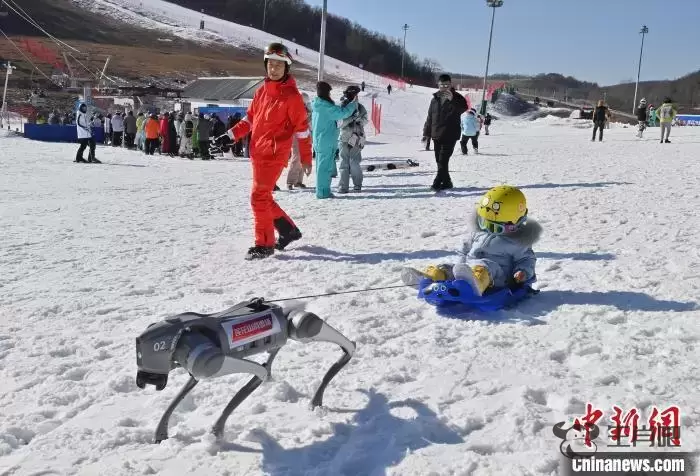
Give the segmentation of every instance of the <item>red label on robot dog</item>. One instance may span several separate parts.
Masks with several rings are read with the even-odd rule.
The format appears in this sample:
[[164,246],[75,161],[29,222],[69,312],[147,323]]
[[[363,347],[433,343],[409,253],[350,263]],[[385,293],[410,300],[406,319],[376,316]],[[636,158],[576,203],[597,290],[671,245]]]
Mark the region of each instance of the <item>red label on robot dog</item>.
[[272,330],[274,326],[272,316],[268,315],[262,317],[250,320],[242,323],[232,325],[231,339],[233,343]]

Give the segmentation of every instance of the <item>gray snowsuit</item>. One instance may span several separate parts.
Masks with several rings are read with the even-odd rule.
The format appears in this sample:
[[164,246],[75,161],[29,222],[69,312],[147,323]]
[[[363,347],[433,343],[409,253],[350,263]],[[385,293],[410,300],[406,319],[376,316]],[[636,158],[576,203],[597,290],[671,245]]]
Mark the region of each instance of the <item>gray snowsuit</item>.
[[363,174],[360,164],[362,159],[362,150],[366,142],[364,128],[368,121],[367,110],[359,102],[356,111],[349,117],[341,121],[341,132],[339,140],[340,162],[340,177],[338,187],[339,193],[348,193],[350,177],[352,177],[353,185],[355,191],[360,191],[362,186]]
[[491,278],[493,287],[500,288],[509,285],[515,272],[522,271],[526,274],[526,279],[530,279],[535,276],[536,256],[531,247],[539,238],[542,231],[541,225],[531,219],[516,232],[508,234],[495,234],[481,230],[478,226],[477,217],[474,212],[471,220],[472,224],[470,232],[463,238],[458,253],[458,261],[452,269],[454,279],[460,279],[459,265],[466,265],[471,268],[475,266],[484,266],[488,271]]

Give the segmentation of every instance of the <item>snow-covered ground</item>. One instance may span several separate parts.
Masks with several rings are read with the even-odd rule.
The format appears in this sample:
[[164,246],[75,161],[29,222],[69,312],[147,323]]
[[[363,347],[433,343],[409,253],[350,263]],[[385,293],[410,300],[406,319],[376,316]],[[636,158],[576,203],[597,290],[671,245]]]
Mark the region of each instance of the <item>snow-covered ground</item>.
[[[384,133],[371,139],[364,153],[367,161],[419,160],[417,168],[367,173],[363,192],[331,200],[316,201],[312,190],[276,192],[276,198],[301,227],[305,238],[267,260],[248,263],[241,258],[252,242],[249,204],[250,168],[246,160],[188,161],[101,147],[97,152],[104,165],[73,164],[75,145],[32,142],[11,136],[0,137],[0,233],[0,474],[161,475],[553,475],[557,470],[560,441],[552,435],[553,424],[584,413],[587,401],[604,411],[606,426],[614,404],[647,412],[675,404],[681,408],[683,448],[697,449],[699,423],[700,267],[700,179],[696,173],[700,146],[697,128],[673,128],[672,144],[659,145],[654,128],[640,141],[631,127],[607,129],[604,143],[590,142],[590,130],[579,130],[567,119],[495,121],[490,136],[481,137],[481,155],[454,156],[451,175],[457,188],[438,197],[428,191],[435,169],[432,153],[421,150],[419,138],[429,96],[417,88],[384,98]],[[157,446],[150,443],[158,419],[187,376],[175,370],[165,391],[136,388],[134,338],[151,323],[184,311],[213,312],[254,296],[276,299],[398,284],[401,266],[418,266],[451,259],[473,204],[486,189],[504,182],[520,186],[527,195],[531,217],[541,222],[546,232],[537,246],[540,294],[512,310],[460,320],[441,317],[409,288],[306,299],[307,306],[358,343],[356,356],[329,386],[322,411],[310,412],[308,402],[323,373],[338,356],[334,346],[290,344],[279,354],[272,380],[262,385],[229,419],[224,443],[214,441],[207,431],[232,394],[248,378],[231,376],[200,384],[174,414],[170,439]]]

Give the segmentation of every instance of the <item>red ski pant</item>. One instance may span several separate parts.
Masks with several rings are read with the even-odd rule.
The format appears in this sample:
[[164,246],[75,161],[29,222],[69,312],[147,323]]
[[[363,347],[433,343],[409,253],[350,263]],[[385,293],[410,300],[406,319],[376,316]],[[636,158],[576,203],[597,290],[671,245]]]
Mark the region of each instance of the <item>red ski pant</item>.
[[293,229],[297,226],[275,201],[273,197],[273,190],[286,165],[285,161],[252,161],[253,173],[253,183],[251,195],[251,204],[254,218],[255,246],[274,247],[276,241],[275,234],[275,227],[281,232]]

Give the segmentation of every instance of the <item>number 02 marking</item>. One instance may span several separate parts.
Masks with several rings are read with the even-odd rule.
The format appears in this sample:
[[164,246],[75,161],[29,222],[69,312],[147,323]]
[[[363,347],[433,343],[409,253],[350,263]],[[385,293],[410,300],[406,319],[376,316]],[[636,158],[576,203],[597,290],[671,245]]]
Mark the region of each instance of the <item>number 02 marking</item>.
[[165,341],[162,341],[154,343],[154,351],[157,352],[166,350],[166,345]]

